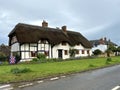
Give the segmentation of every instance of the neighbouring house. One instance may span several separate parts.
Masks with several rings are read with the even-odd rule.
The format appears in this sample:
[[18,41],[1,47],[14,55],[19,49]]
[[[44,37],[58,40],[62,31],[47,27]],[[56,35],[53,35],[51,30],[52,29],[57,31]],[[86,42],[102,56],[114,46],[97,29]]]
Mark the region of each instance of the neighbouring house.
[[114,43],[110,41],[110,38],[108,41],[106,37],[105,37],[103,38],[102,38],[98,40],[90,40],[90,41],[92,45],[92,52],[98,49],[102,51],[103,53],[108,49],[108,45],[112,45],[116,47],[117,47],[117,44]]
[[2,44],[0,46],[0,52],[4,54],[6,56],[10,56],[11,48],[12,47]]
[[35,56],[39,53],[43,53],[46,54],[47,58],[60,58],[65,59],[70,58],[70,55],[69,50],[72,49],[76,49],[76,52],[75,57],[79,57],[91,55],[91,49],[92,45],[91,44],[84,36],[77,32],[67,30],[67,26],[63,26],[61,29],[57,28],[52,28],[48,27],[48,23],[45,21],[43,21],[42,24],[42,26],[37,26],[20,23],[17,24],[14,29],[10,32],[8,36],[9,36],[9,46],[11,46],[11,55],[19,54],[22,60],[30,60],[32,58],[37,57]]

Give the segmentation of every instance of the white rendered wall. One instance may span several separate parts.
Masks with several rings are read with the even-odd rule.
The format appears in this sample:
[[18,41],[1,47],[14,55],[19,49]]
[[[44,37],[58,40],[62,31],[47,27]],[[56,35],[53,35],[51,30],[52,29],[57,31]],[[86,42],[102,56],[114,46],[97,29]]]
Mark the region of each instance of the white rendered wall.
[[107,49],[107,45],[97,45],[97,47],[94,46],[92,49],[92,51],[95,51],[97,49],[102,50],[100,51],[105,52]]
[[[68,43],[65,45],[60,44],[55,46],[54,46],[52,50],[54,51],[52,51],[53,53],[53,58],[58,58],[58,50],[60,50],[61,48],[62,52],[63,59],[69,58],[69,51],[70,47]],[[64,54],[64,50],[68,50],[68,55],[66,55]]]
[[11,48],[11,52],[14,52],[19,51],[19,43],[16,43],[12,45]]
[[25,44],[21,45],[21,57],[22,59],[26,59],[30,58],[29,45],[30,44]]
[[[67,43],[65,46],[61,44],[54,46],[53,50],[52,48],[53,52],[53,58],[58,58],[58,50],[61,49],[62,51],[63,60],[64,59],[70,58],[69,50],[71,49],[75,49],[79,50],[79,54],[76,54],[75,57],[83,57],[91,55],[92,53],[91,49],[87,48],[85,48],[80,44],[81,45],[76,45],[72,47]],[[64,50],[67,50],[68,51],[68,55],[65,55]],[[82,55],[82,51],[83,49],[85,53],[83,54]],[[89,55],[87,52],[89,49]]]

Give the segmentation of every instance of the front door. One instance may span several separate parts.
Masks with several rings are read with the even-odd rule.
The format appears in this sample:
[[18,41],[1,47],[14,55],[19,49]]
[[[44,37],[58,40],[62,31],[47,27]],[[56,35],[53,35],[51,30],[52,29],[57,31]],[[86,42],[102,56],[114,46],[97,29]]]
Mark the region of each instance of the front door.
[[58,50],[58,58],[61,58],[62,60],[62,50]]

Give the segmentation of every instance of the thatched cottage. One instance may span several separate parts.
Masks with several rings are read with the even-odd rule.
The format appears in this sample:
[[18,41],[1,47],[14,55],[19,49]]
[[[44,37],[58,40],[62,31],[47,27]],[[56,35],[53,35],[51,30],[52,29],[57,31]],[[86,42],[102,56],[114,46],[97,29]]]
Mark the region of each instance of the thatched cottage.
[[69,50],[72,49],[76,49],[76,52],[75,57],[86,56],[91,55],[91,45],[89,41],[82,35],[80,33],[67,30],[67,27],[65,26],[64,25],[61,29],[57,28],[52,28],[48,27],[48,23],[45,21],[43,21],[42,24],[42,26],[37,26],[20,23],[16,25],[14,29],[10,32],[8,36],[9,36],[9,44],[11,47],[11,55],[18,54],[19,54],[22,60],[30,60],[32,58],[36,57],[36,54],[41,53],[42,53],[46,54],[48,58],[61,58],[63,59],[70,58],[70,55]]

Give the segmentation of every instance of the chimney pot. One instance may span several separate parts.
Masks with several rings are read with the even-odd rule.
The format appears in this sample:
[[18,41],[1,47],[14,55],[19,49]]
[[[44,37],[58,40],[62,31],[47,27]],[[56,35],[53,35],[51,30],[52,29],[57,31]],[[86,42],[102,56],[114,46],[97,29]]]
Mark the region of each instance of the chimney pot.
[[104,40],[107,41],[107,39],[108,38],[104,37]]
[[43,19],[42,26],[43,27],[48,27],[48,23],[44,20]]
[[67,26],[62,26],[62,29],[65,33],[67,30]]

